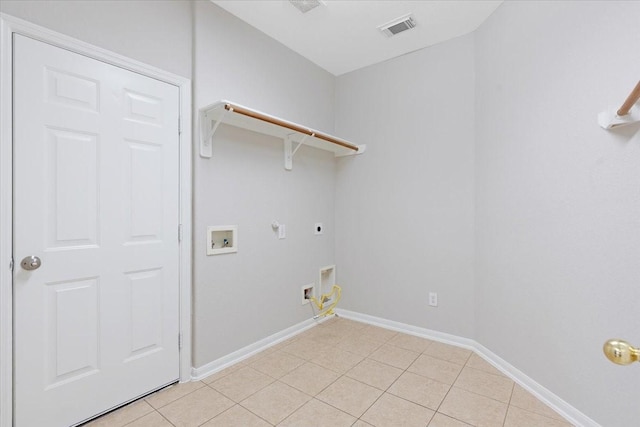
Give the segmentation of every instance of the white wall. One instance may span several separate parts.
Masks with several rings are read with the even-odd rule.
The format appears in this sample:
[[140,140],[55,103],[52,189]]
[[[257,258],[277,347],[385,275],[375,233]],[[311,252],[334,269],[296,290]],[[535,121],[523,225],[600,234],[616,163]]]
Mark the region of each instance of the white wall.
[[192,51],[192,5],[190,1],[146,1],[142,0],[114,1],[74,1],[58,0],[54,1],[2,0],[0,4],[0,11],[123,55],[157,67],[184,77],[191,77]]
[[[319,267],[334,263],[334,192],[336,163],[331,153],[303,146],[296,155],[292,171],[284,171],[282,141],[229,127],[222,126],[214,138],[213,159],[195,158],[194,253],[194,365],[198,367],[313,316],[310,305],[301,306],[301,286],[317,281]],[[230,100],[331,133],[333,129],[334,79],[330,74],[209,2],[196,2],[195,30],[194,105],[198,108],[222,99]],[[236,254],[206,256],[206,226],[238,224],[239,250]],[[287,238],[279,241],[270,225],[274,219],[287,225]],[[313,224],[322,221],[326,229],[322,236],[313,235]]]
[[[334,205],[335,161],[329,153],[305,147],[296,154],[293,172],[283,171],[282,141],[223,126],[216,136],[213,159],[194,158],[194,365],[198,367],[310,317],[311,308],[300,304],[300,286],[317,281],[319,267],[334,263]],[[224,98],[328,132],[333,133],[334,77],[273,40],[207,1],[1,1],[1,11],[166,70],[194,79],[194,104],[196,108]],[[232,255],[205,257],[205,235],[206,225],[239,225],[239,252]],[[274,219],[287,225],[288,239],[277,241],[270,226]],[[320,237],[312,235],[314,222],[324,222],[326,232]]]
[[[336,192],[336,249],[338,280],[344,288],[342,308],[466,337],[473,337],[474,301],[473,254],[474,100],[474,44],[472,36],[465,36],[376,65],[337,77],[336,133],[357,143],[367,143],[367,152],[359,157],[342,159],[339,164]],[[427,305],[430,290],[438,293],[440,305],[436,308]]]
[[[183,76],[194,77],[195,108],[226,98],[332,133],[335,103],[335,134],[369,145],[366,155],[334,161],[329,154],[304,147],[296,156],[293,172],[283,171],[280,141],[223,126],[216,136],[213,159],[195,158],[194,281],[194,355],[196,368],[310,316],[309,307],[299,306],[300,285],[317,280],[318,267],[338,261],[338,280],[344,287],[344,308],[475,339],[600,423],[609,426],[634,425],[638,418],[636,367],[620,368],[604,360],[599,347],[609,337],[621,337],[639,345],[640,257],[640,139],[638,127],[610,133],[597,128],[595,114],[608,105],[618,105],[637,81],[640,2],[505,2],[476,33],[333,79],[329,74],[208,2],[92,1],[1,1],[0,10]],[[239,251],[236,255],[204,256],[205,226],[217,224],[239,224]],[[288,225],[288,239],[278,242],[269,225],[274,218]],[[310,227],[317,221],[325,222],[325,236],[314,237]],[[440,307],[427,307],[427,292],[438,291]]]
[[600,350],[605,339],[619,337],[640,345],[640,126],[611,133],[598,128],[595,116],[607,106],[619,106],[640,78],[640,2],[512,2],[505,2],[476,33],[476,326],[477,340],[605,427],[637,425],[640,418],[638,366],[618,367],[607,361]]

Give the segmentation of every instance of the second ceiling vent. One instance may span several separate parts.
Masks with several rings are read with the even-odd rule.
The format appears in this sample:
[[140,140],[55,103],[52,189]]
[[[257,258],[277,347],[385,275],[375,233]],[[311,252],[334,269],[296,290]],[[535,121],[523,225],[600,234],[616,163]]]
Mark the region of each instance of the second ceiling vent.
[[306,13],[315,8],[322,5],[325,5],[324,1],[320,0],[289,0],[289,2],[301,12]]
[[408,30],[414,28],[417,24],[412,14],[409,14],[395,19],[385,24],[378,27],[379,30],[384,33],[387,37],[391,37],[400,33]]

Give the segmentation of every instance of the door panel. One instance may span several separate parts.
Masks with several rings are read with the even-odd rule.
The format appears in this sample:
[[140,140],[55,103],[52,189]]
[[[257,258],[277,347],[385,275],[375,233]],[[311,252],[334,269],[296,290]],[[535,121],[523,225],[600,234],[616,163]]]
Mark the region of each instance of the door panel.
[[[179,284],[178,279],[178,117],[179,95],[177,87],[19,35],[14,35],[14,254],[17,264],[14,274],[14,314],[15,426],[70,426],[178,379]],[[43,260],[40,269],[28,271],[20,268],[19,260],[32,254]]]

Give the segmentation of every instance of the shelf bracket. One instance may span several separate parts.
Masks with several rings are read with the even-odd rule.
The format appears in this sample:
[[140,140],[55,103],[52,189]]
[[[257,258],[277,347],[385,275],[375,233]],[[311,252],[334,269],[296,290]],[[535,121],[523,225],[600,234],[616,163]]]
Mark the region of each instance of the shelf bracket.
[[292,170],[293,158],[298,150],[303,145],[305,141],[309,136],[314,137],[316,133],[313,133],[310,135],[305,134],[296,146],[294,150],[293,145],[294,142],[293,137],[294,134],[289,134],[285,137],[284,142],[284,166],[286,170]]
[[367,147],[366,144],[362,144],[357,146],[359,151],[355,152],[354,152],[335,153],[335,158],[341,157],[354,156],[359,155],[365,152]]
[[218,119],[208,130],[208,126],[211,121],[208,116],[208,112],[202,112],[200,119],[201,131],[200,152],[200,156],[204,158],[211,158],[212,156],[213,137],[219,126],[223,122],[225,117],[229,112],[233,112],[233,108],[231,106],[229,109],[225,109]]
[[598,124],[603,128],[608,130],[640,122],[640,107],[636,106],[633,106],[628,113],[622,116],[618,115],[615,108],[599,113],[598,118]]
[[638,81],[635,87],[619,109],[612,109],[602,112],[598,115],[598,122],[601,127],[608,130],[627,125],[640,122],[640,109],[637,105],[633,105],[640,101],[640,81]]

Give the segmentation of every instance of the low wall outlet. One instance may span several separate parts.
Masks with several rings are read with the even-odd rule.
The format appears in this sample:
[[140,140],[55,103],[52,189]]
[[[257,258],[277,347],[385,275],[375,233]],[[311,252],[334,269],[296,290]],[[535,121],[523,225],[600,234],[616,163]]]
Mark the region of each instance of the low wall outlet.
[[278,228],[278,238],[281,239],[285,239],[286,237],[286,228],[285,224],[280,224]]
[[438,306],[438,298],[437,293],[433,292],[430,292],[429,295],[429,306],[433,306],[434,307]]
[[302,299],[301,303],[302,305],[309,304],[311,297],[314,297],[314,289],[315,285],[316,284],[312,283],[307,285],[302,286],[301,290],[302,292]]
[[317,235],[322,235],[324,230],[323,225],[322,223],[315,223],[314,228],[314,234]]

